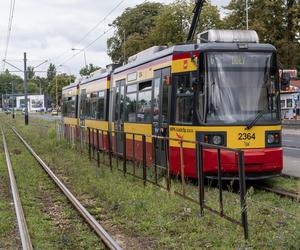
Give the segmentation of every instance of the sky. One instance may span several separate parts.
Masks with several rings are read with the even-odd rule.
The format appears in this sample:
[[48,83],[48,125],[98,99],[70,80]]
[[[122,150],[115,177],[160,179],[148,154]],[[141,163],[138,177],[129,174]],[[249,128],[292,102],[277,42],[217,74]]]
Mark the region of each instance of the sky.
[[[114,30],[108,25],[128,7],[132,7],[143,2],[142,0],[110,0],[108,1],[92,0],[15,0],[15,8],[11,35],[8,50],[7,61],[11,63],[19,68],[23,68],[22,60],[24,52],[27,52],[28,65],[32,66],[36,66],[47,60],[47,62],[35,70],[46,71],[50,62],[54,63],[58,67],[58,71],[65,72],[71,74],[78,75],[79,70],[84,66],[84,54],[79,51],[72,51],[72,48],[81,49],[85,47],[100,36],[102,37],[85,51],[87,62],[99,66],[104,67],[112,62],[107,54],[106,40],[113,35]],[[10,4],[10,0],[0,0],[0,72],[2,69],[2,62],[5,52]],[[220,7],[228,4],[229,0],[211,0],[211,3]],[[81,42],[82,38],[101,20],[99,27],[92,32]],[[173,2],[173,0],[157,0],[154,2],[159,2],[167,4]],[[45,72],[40,72],[36,75],[45,76]],[[116,7],[117,7],[109,16],[108,14]],[[71,58],[75,53],[79,54],[73,58]],[[8,64],[6,68],[13,70]]]

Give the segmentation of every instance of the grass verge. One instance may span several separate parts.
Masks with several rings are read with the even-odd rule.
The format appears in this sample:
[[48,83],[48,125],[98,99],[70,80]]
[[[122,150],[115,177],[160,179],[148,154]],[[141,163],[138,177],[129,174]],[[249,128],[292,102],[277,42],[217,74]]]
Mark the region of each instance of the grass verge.
[[[299,204],[290,200],[270,193],[252,190],[248,190],[248,206],[250,230],[250,241],[244,241],[241,228],[221,218],[206,211],[204,217],[199,217],[199,205],[187,201],[179,197],[151,185],[144,188],[142,182],[129,176],[124,178],[123,174],[115,170],[111,173],[106,167],[97,170],[96,164],[88,161],[87,156],[72,150],[65,141],[57,142],[54,128],[24,127],[19,120],[16,125],[25,138],[40,155],[65,182],[87,207],[93,215],[111,231],[136,239],[141,246],[150,248],[177,249],[230,249],[234,248],[245,249],[251,247],[255,249],[300,249],[300,221],[299,217],[300,211]],[[233,216],[239,216],[239,195],[224,191],[225,211]],[[218,208],[216,189],[208,187],[206,191],[206,203],[215,208]],[[188,185],[188,192],[192,195],[195,189],[193,185]],[[175,190],[179,187],[173,184]]]

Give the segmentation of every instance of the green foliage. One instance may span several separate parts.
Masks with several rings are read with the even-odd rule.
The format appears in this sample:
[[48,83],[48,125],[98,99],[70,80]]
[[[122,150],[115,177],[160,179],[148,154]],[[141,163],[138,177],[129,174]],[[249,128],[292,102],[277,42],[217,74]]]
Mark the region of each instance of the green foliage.
[[[194,6],[194,1],[178,0],[168,5],[164,5],[156,3],[146,3],[138,5],[134,8],[129,8],[112,23],[116,29],[114,36],[108,39],[108,53],[114,63],[121,63],[128,60],[127,58],[143,50],[156,45],[172,45],[185,42],[192,18],[192,13]],[[204,6],[201,17],[201,21],[198,27],[198,32],[212,28],[222,28],[222,21],[220,17],[219,9],[207,2]]]
[[113,25],[116,29],[114,36],[108,39],[107,43],[108,45],[108,54],[112,59],[113,63],[121,63],[127,60],[127,58],[134,52],[127,53],[126,49],[129,48],[136,53],[142,49],[147,48],[147,41],[143,46],[143,38],[146,38],[150,31],[154,27],[155,18],[160,12],[162,8],[162,4],[158,3],[153,3],[147,2],[136,6],[137,7],[132,8],[127,8],[123,14],[116,19],[113,23]]
[[32,80],[34,77],[35,76],[34,67],[30,66],[28,66],[27,69],[27,78],[28,80]]
[[[257,30],[261,42],[273,44],[278,49],[279,59],[284,68],[291,68],[300,67],[300,45],[299,41],[300,23],[300,5],[299,0],[279,0],[275,1],[271,0],[253,0],[249,2],[249,29]],[[224,27],[231,29],[246,29],[245,2],[244,0],[232,0],[226,8],[229,11],[227,16],[224,19]]]
[[11,84],[12,82],[14,86],[14,93],[19,93],[23,92],[23,79],[20,77],[16,75],[9,73],[9,71],[8,70],[1,74],[0,75],[0,99],[2,95],[3,94],[7,94],[5,93],[11,94],[12,88]]
[[87,76],[94,72],[95,71],[101,68],[97,66],[92,65],[94,64],[90,64],[80,70],[80,75],[83,76]]
[[75,81],[75,76],[71,75],[68,75],[64,73],[65,74],[60,74],[54,77],[54,78],[50,83],[47,90],[50,96],[51,96],[54,103],[59,105],[61,104],[62,90],[63,87],[68,85]]
[[56,66],[53,64],[51,62],[47,70],[47,78],[49,82],[53,80],[56,75]]

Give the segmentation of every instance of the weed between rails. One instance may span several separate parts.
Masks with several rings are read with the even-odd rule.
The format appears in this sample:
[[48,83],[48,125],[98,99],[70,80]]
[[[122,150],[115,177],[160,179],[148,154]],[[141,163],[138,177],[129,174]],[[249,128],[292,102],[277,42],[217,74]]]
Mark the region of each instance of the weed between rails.
[[10,190],[8,173],[6,165],[5,157],[2,142],[2,136],[1,134],[0,151],[0,249],[16,249],[20,248],[21,244],[18,234],[18,230],[16,221],[16,217]]
[[45,173],[12,132],[7,132],[7,141],[10,152],[19,152],[16,154],[12,153],[11,158],[22,203],[34,249],[104,249],[104,246],[98,238],[82,220],[77,213],[48,177]]
[[[248,191],[248,208],[250,231],[250,241],[244,242],[242,228],[206,211],[204,217],[199,217],[199,206],[173,194],[161,190],[149,184],[145,189],[142,182],[130,176],[125,176],[114,168],[113,173],[106,167],[97,168],[95,163],[88,161],[87,156],[72,150],[66,141],[56,141],[55,129],[50,128],[47,134],[36,127],[24,127],[18,122],[18,128],[35,150],[67,184],[100,222],[108,225],[107,229],[114,228],[116,234],[121,231],[124,235],[143,243],[148,248],[189,249],[207,248],[212,249],[252,248],[263,249],[300,249],[300,227],[299,218],[300,210],[298,204],[288,199],[281,198],[273,194],[252,190]],[[240,215],[239,197],[235,194],[224,191],[224,203],[225,213],[238,219]],[[206,203],[218,210],[218,191],[214,188],[206,187]],[[195,195],[196,186],[188,185],[188,195]],[[180,186],[174,179],[172,185],[173,190],[179,190]]]

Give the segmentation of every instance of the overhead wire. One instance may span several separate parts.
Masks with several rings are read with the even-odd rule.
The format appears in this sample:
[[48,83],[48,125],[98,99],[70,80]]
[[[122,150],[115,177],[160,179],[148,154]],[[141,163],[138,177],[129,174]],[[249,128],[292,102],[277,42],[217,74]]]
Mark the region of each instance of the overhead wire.
[[[109,16],[123,3],[125,2],[125,0],[121,0],[118,4],[109,11],[107,15],[103,18],[94,26],[75,44],[75,47],[79,45],[95,30],[105,21],[106,21]],[[69,52],[69,50],[67,50],[62,53],[54,58],[50,59],[53,61],[55,59],[57,59],[63,56]],[[73,54],[72,58],[80,54],[80,52]]]
[[5,69],[5,65],[6,65],[5,61],[7,57],[9,45],[10,39],[12,28],[14,14],[15,6],[15,0],[11,0],[10,3],[9,17],[8,22],[8,27],[7,34],[6,45],[4,54],[4,58],[3,62],[2,71],[6,70]]

